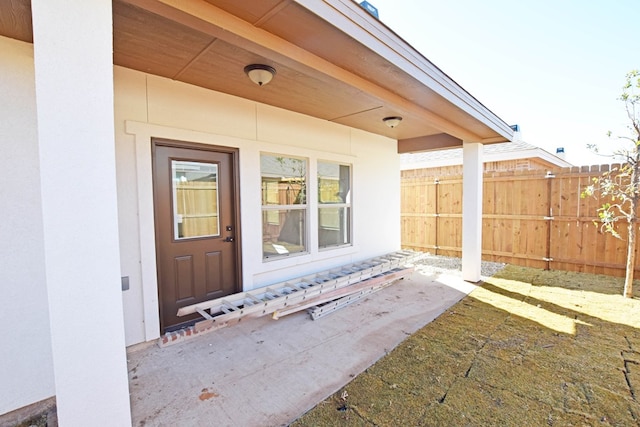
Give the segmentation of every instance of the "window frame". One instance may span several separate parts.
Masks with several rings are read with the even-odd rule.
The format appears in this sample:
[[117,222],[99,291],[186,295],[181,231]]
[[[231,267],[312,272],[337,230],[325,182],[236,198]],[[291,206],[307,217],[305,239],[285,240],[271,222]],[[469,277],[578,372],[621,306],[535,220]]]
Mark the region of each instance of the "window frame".
[[[262,262],[267,262],[297,256],[307,255],[311,253],[311,245],[309,237],[310,223],[309,177],[311,160],[308,157],[268,152],[260,152],[260,173],[261,195],[261,214]],[[267,255],[265,252],[266,237],[268,234],[265,229],[265,215],[269,215],[270,212],[281,217],[280,211],[285,211],[285,217],[293,211],[301,211],[303,220],[304,229],[301,234],[303,251],[289,252],[283,245],[271,243],[276,253]],[[303,191],[304,203],[265,204],[265,200],[269,198],[269,194],[265,195],[265,184],[267,187],[269,182],[275,182],[279,186],[284,178],[290,178],[293,182],[296,178],[300,178],[303,190],[298,191]],[[278,181],[277,176],[269,177],[267,173],[263,170],[262,160],[265,155],[272,158],[293,159],[304,162],[304,177],[288,176],[284,176]],[[280,226],[280,220],[276,223],[272,217],[271,221],[267,220],[270,224]],[[264,178],[274,178],[271,180]]]
[[[258,152],[258,164],[257,183],[260,187],[260,217],[256,217],[260,225],[259,240],[255,241],[261,249],[260,258],[261,272],[266,272],[276,268],[298,265],[302,262],[299,258],[303,257],[310,262],[320,261],[331,257],[351,254],[358,250],[355,238],[355,217],[353,205],[354,176],[358,160],[353,156],[338,155],[334,156],[329,153],[323,153],[313,150],[289,150],[287,146],[276,150],[262,150]],[[306,162],[306,208],[298,204],[289,205],[263,204],[266,196],[264,192],[265,178],[268,174],[263,174],[262,156],[299,159]],[[271,252],[265,257],[265,242],[270,241],[269,231],[265,231],[265,212],[289,208],[304,210],[305,218],[305,226],[304,235],[305,251],[279,254]],[[345,203],[320,203],[319,186],[319,173],[318,168],[321,163],[326,163],[347,166],[349,171],[349,197]],[[332,244],[321,247],[320,226],[322,208],[342,208],[347,212],[348,224],[348,242],[341,244]],[[277,178],[277,174],[273,174],[272,178]]]
[[[329,251],[341,248],[353,246],[353,212],[352,199],[353,185],[353,164],[345,162],[322,159],[316,160],[316,179],[318,186],[316,196],[317,221],[316,228],[316,232],[318,236],[317,247],[320,252]],[[348,188],[345,197],[345,201],[341,202],[321,202],[321,191],[322,191],[320,183],[321,179],[321,163],[336,165],[339,167],[348,167],[348,172],[347,176],[348,182]],[[321,239],[320,235],[322,231],[321,226],[322,217],[321,212],[323,210],[336,209],[344,209],[346,221],[346,227],[347,241],[343,243],[329,244],[321,246]],[[340,191],[340,176],[338,176],[338,191]],[[345,233],[339,226],[337,229],[340,233]]]

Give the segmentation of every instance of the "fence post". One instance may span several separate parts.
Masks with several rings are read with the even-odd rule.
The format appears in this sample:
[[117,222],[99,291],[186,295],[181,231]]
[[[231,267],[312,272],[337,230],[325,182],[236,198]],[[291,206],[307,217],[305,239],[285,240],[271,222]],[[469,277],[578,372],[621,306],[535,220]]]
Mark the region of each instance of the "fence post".
[[548,180],[547,189],[547,199],[548,215],[545,219],[548,221],[547,226],[547,234],[545,255],[545,259],[546,263],[545,270],[550,270],[550,262],[552,261],[551,254],[551,231],[553,218],[552,197],[552,181],[555,176],[551,171],[547,171],[545,176]]
[[439,182],[440,184],[439,178],[435,178],[434,182],[435,186],[435,214],[434,229],[435,233],[434,246],[434,255],[438,255],[439,246],[438,235],[439,235],[438,230],[439,220],[440,222],[439,213]]

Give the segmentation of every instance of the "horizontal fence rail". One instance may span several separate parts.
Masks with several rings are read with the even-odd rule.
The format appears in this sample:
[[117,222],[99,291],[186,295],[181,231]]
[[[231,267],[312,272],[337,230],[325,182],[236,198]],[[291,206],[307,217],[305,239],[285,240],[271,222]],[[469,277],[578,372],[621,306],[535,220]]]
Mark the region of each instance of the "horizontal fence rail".
[[[575,271],[624,277],[626,263],[626,223],[620,223],[617,230],[623,239],[601,232],[598,223],[597,209],[608,200],[597,197],[581,197],[582,192],[592,179],[619,165],[597,165],[593,166],[566,168],[548,171],[514,171],[485,173],[483,180],[483,233],[482,252],[484,260],[546,269]],[[401,224],[403,248],[428,252],[448,256],[461,256],[462,231],[462,175],[435,177],[429,169],[403,170],[401,182]]]

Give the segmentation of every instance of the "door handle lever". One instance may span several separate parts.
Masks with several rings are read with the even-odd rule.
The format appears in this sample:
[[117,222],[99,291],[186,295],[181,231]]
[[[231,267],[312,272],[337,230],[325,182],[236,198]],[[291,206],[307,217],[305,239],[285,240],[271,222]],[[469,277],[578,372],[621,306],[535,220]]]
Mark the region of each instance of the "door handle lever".
[[228,236],[224,239],[224,242],[234,242],[234,237]]

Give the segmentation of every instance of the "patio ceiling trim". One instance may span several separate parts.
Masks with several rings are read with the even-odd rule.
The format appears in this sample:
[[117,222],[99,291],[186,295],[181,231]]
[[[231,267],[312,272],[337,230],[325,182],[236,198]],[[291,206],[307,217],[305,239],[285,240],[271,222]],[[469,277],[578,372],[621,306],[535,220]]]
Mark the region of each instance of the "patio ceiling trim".
[[[184,25],[216,38],[223,40],[285,65],[302,73],[308,74],[328,83],[337,80],[378,98],[391,108],[403,109],[421,118],[443,132],[467,141],[483,141],[482,137],[434,113],[399,95],[368,80],[352,73],[287,41],[253,25],[229,13],[201,0],[123,0],[124,2],[143,9]],[[344,16],[340,13],[334,13],[331,18],[337,21],[337,16]],[[511,137],[498,138],[502,141]],[[312,10],[317,13],[317,5]]]

